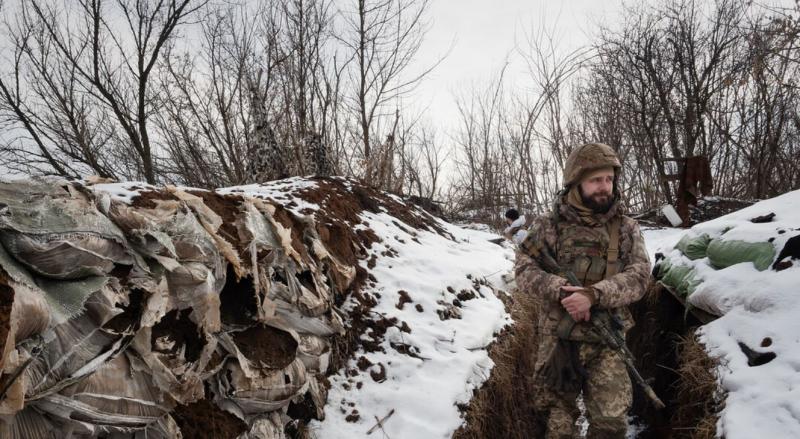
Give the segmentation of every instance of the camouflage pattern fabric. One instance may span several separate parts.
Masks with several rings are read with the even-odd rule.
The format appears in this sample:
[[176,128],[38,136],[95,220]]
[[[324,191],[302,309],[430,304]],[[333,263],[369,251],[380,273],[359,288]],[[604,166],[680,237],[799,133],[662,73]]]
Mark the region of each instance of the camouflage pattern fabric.
[[[624,363],[614,352],[602,345],[591,343],[578,343],[579,361],[586,366],[588,377],[583,388],[583,400],[590,425],[587,438],[624,438],[627,428],[627,414],[632,402],[632,386]],[[534,380],[534,405],[538,413],[546,415],[547,427],[546,439],[580,437],[576,420],[579,414],[576,400],[581,392],[561,393],[552,391],[539,380]],[[556,337],[546,337],[547,342],[553,341]]]
[[[535,220],[527,237],[517,252],[515,268],[516,281],[521,294],[532,294],[536,300],[538,311],[535,324],[539,339],[533,380],[539,390],[533,397],[542,414],[549,415],[547,437],[572,437],[572,426],[578,413],[575,400],[577,395],[564,395],[548,390],[539,375],[557,343],[557,326],[567,313],[559,302],[560,287],[568,283],[563,277],[543,271],[539,263],[525,251],[536,245],[546,244],[554,253],[560,266],[572,268],[580,279],[590,285],[595,298],[594,306],[606,309],[622,322],[624,331],[628,330],[634,323],[627,305],[638,300],[644,295],[650,272],[650,261],[637,222],[620,214],[620,205],[617,201],[606,214],[595,216],[596,224],[591,226],[585,224],[574,209],[562,197],[553,209],[559,214],[540,217]],[[583,393],[591,423],[590,431],[614,431],[600,436],[590,433],[590,437],[624,437],[626,418],[631,399],[631,386],[625,366],[612,350],[605,347],[590,330],[588,323],[583,322],[576,325],[570,336],[579,346],[580,361],[589,374]],[[616,217],[621,217],[620,227],[618,273],[605,280],[605,253],[609,239],[607,225]],[[603,261],[602,269],[598,269],[599,260]],[[622,436],[614,436],[621,431]]]

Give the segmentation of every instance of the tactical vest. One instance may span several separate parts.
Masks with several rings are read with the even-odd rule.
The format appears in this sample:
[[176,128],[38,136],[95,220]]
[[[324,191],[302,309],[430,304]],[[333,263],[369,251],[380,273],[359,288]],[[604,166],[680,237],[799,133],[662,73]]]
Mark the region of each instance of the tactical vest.
[[[619,258],[619,234],[621,223],[621,217],[616,217],[605,226],[593,227],[557,221],[555,225],[558,237],[556,251],[560,267],[570,267],[583,286],[591,286],[618,273],[622,268]],[[567,313],[558,324],[557,335],[561,338],[579,341],[601,342],[587,322],[575,323]],[[613,313],[618,314],[616,309]]]
[[556,223],[558,238],[556,252],[558,256],[559,265],[563,267],[570,267],[584,286],[590,286],[617,273],[622,268],[618,259],[619,253],[619,232],[621,221],[618,217],[609,222],[607,227],[591,227],[560,222]]

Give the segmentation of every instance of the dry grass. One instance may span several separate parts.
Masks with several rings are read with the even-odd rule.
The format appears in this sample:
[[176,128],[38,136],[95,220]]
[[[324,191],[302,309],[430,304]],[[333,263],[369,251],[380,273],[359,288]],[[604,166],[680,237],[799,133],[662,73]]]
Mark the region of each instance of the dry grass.
[[528,296],[516,294],[507,300],[506,306],[511,312],[515,325],[502,334],[490,349],[490,355],[495,364],[490,377],[481,389],[477,391],[468,407],[464,407],[465,425],[454,433],[453,439],[477,439],[501,437],[508,439],[528,439],[542,437],[537,418],[532,403],[532,392],[531,379],[535,362],[535,351],[537,344],[534,328],[535,303]]
[[708,356],[703,344],[698,340],[695,334],[678,343],[679,373],[682,378],[677,384],[677,393],[680,404],[675,412],[674,419],[675,424],[684,427],[682,437],[694,439],[711,439],[716,437],[716,425],[722,404],[719,400],[717,377],[714,372],[719,365],[719,360]]

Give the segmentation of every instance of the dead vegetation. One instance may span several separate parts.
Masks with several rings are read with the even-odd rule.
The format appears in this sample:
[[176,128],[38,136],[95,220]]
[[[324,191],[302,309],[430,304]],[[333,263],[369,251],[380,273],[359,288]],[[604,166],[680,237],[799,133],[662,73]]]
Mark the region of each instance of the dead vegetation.
[[690,313],[668,292],[654,282],[642,300],[630,307],[637,325],[628,333],[628,344],[637,359],[637,368],[646,379],[651,378],[651,386],[668,407],[659,411],[654,409],[640,390],[635,387],[632,413],[640,424],[647,427],[636,437],[643,439],[681,438],[701,439],[715,437],[717,414],[720,408],[716,377],[714,371],[718,365],[717,360],[709,358],[703,346],[698,340],[695,332],[701,323]]
[[488,349],[495,364],[490,377],[481,389],[475,391],[475,395],[468,406],[462,407],[466,423],[454,433],[453,439],[480,439],[496,437],[511,439],[527,439],[541,437],[541,432],[532,401],[532,388],[531,379],[535,362],[536,336],[533,323],[536,312],[535,302],[528,295],[516,294],[509,297],[503,297],[515,323],[498,336],[497,341]]

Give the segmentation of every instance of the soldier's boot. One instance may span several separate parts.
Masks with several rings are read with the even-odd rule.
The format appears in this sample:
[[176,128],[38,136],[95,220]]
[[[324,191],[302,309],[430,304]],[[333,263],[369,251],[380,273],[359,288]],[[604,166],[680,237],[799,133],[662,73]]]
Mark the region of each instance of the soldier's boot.
[[587,434],[587,439],[625,439],[627,430],[627,421],[625,417],[592,417]]

